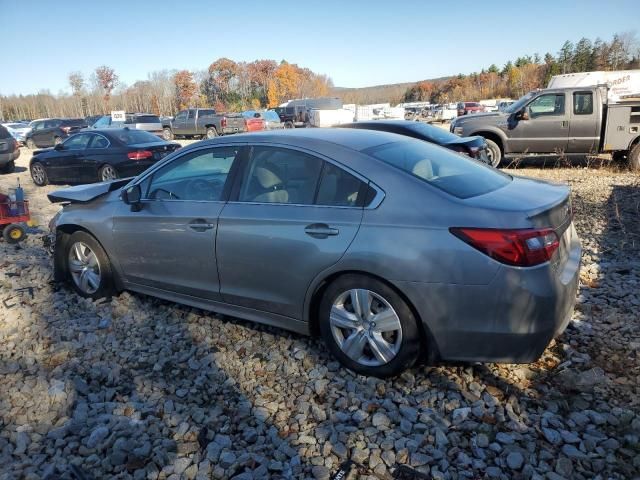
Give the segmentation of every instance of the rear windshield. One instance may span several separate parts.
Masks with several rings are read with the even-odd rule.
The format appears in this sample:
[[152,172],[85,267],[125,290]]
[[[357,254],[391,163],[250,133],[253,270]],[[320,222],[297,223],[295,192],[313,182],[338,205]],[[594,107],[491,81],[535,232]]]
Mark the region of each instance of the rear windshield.
[[458,136],[453,134],[442,128],[437,127],[421,122],[413,122],[407,128],[415,132],[436,143],[441,144],[455,140],[460,140]]
[[198,112],[199,117],[201,117],[212,116],[216,114],[216,111],[213,109],[200,109]]
[[62,125],[67,126],[80,126],[87,125],[87,122],[83,119],[66,119],[61,122]]
[[453,196],[464,199],[488,193],[503,187],[511,181],[511,177],[489,166],[423,141],[410,139],[405,141],[396,142],[380,145],[364,150],[364,152],[386,163],[402,170]]
[[115,134],[116,138],[122,142],[128,145],[141,144],[146,143],[159,142],[162,140],[157,136],[152,134],[145,131],[139,130],[123,130]]
[[136,116],[127,117],[125,122],[126,124],[147,123],[161,123],[159,117],[156,115],[134,115]]
[[475,102],[467,102],[464,104],[468,107],[479,107],[480,105],[479,103]]
[[273,122],[280,122],[280,120],[278,114],[274,111],[267,111],[262,113],[263,118],[266,120]]
[[5,127],[15,129],[22,128],[26,128],[27,126],[27,125],[19,123],[8,123],[10,124],[6,124]]

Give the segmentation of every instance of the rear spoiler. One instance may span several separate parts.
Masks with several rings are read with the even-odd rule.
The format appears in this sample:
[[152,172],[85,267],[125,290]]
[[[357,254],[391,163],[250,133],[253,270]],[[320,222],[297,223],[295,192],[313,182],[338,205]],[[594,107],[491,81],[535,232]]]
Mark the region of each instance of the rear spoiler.
[[105,182],[85,185],[80,185],[52,192],[46,195],[51,203],[84,203],[89,202],[112,191],[119,189],[131,181],[133,177],[120,179],[109,182]]

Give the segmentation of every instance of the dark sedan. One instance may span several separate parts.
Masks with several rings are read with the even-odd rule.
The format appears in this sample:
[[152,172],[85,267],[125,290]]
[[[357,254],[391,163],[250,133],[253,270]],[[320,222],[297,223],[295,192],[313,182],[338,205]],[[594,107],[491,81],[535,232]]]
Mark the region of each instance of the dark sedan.
[[479,136],[464,137],[460,137],[441,128],[420,122],[401,120],[378,120],[376,121],[365,121],[338,125],[342,128],[353,128],[383,131],[403,135],[432,143],[469,156],[485,163],[490,164],[487,146],[484,138]]
[[124,128],[116,129],[94,130],[90,132],[83,132],[73,135],[52,149],[36,151],[30,162],[31,177],[36,185],[43,186],[49,183],[87,183],[112,180],[124,177],[136,176],[158,161],[179,148],[180,144],[167,142],[148,132]]

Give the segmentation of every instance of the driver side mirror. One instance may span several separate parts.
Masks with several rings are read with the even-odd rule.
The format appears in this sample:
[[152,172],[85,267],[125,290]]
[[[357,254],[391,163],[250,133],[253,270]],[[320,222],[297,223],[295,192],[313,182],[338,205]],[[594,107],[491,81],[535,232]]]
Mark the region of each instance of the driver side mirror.
[[54,150],[59,151],[64,150],[64,147],[62,143],[59,143],[54,145]]
[[122,190],[121,197],[124,203],[131,206],[131,211],[139,211],[141,208],[141,190],[140,185],[136,184],[131,186],[126,189]]

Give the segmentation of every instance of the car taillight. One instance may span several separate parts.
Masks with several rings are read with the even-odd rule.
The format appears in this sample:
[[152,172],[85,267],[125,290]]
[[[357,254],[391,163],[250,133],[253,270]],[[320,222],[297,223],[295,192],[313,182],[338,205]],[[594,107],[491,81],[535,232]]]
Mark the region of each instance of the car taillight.
[[227,121],[226,117],[222,117],[224,118],[221,118],[220,123],[221,127],[224,128],[227,126]]
[[500,262],[509,265],[525,267],[534,266],[549,261],[559,247],[559,238],[555,231],[549,228],[541,229],[494,229],[472,228],[451,228],[450,232],[473,247]]
[[143,160],[149,158],[153,156],[153,152],[146,150],[141,150],[137,151],[129,152],[127,155],[130,160]]

